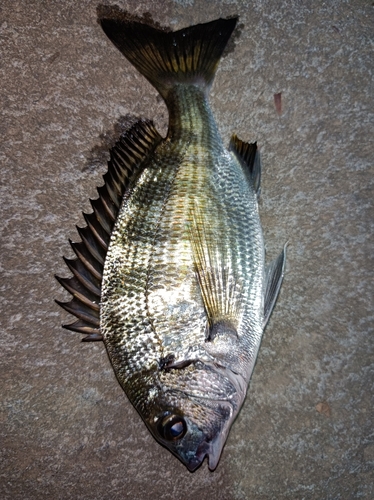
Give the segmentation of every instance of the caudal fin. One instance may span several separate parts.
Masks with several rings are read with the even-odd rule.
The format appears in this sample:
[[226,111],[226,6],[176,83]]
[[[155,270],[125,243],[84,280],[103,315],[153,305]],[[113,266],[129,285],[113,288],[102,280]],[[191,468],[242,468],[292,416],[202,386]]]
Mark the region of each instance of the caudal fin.
[[220,19],[204,24],[200,24],[174,32],[169,32],[126,18],[126,14],[116,18],[100,18],[101,26],[108,37],[133,65],[155,86],[162,96],[166,99],[169,89],[178,83],[187,83],[209,87],[212,82],[221,56],[234,29],[238,18]]

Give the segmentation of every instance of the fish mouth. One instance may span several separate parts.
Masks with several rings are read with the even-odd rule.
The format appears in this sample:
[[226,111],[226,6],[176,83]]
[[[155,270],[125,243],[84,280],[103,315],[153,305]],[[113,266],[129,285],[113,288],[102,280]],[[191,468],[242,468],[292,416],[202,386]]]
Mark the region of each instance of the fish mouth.
[[226,439],[226,434],[219,434],[212,442],[204,441],[200,444],[195,455],[186,465],[189,470],[193,472],[201,465],[207,455],[208,459],[208,466],[211,471],[215,470],[219,462],[223,447],[225,443]]
[[227,420],[222,428],[217,433],[213,439],[206,439],[199,444],[194,457],[185,464],[191,472],[195,471],[203,462],[206,456],[208,457],[208,466],[211,471],[215,470],[218,464],[234,417],[234,410],[231,403],[225,401],[225,405],[229,410],[230,416]]
[[[200,451],[202,452],[198,452],[190,461],[185,464],[189,470],[190,472],[194,472],[202,463],[207,453],[206,451]],[[208,443],[204,442],[199,446],[205,445],[209,446]]]
[[209,461],[208,466],[211,471],[215,470],[217,466],[221,456],[222,450],[224,446],[226,441],[227,433],[223,436],[219,436],[211,443],[211,447],[209,455]]

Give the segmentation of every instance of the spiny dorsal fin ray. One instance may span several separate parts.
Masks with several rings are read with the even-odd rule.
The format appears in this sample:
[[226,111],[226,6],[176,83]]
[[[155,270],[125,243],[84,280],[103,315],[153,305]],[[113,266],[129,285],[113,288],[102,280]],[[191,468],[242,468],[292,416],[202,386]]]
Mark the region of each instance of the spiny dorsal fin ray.
[[55,277],[59,282],[73,297],[70,302],[56,302],[67,311],[77,317],[79,321],[63,326],[70,330],[87,334],[83,341],[91,341],[102,340],[99,328],[101,286],[103,267],[111,233],[119,210],[122,198],[129,185],[129,180],[133,174],[141,170],[144,161],[154,149],[162,138],[150,121],[140,120],[124,133],[110,152],[111,159],[108,163],[108,171],[103,177],[105,184],[97,189],[100,198],[90,201],[94,212],[90,214],[83,214],[88,227],[77,229],[82,241],[77,243],[69,242],[78,258],[72,260],[64,258],[67,265],[73,274],[73,278],[65,278]]
[[280,290],[284,275],[285,270],[286,256],[287,242],[282,251],[277,258],[272,261],[267,267],[266,272],[266,285],[265,289],[264,310],[264,314],[263,327],[264,329],[269,319],[276,302]]
[[99,305],[100,297],[92,293],[86,288],[74,277],[68,278],[64,278],[56,277],[59,283],[77,300],[96,311],[99,311]]
[[[99,199],[92,202],[92,203],[96,203],[100,200],[103,208],[108,216],[112,222],[115,222],[116,217],[119,206],[119,203],[116,203],[117,200],[113,201],[110,195],[109,190],[107,184],[98,188],[97,190],[100,197]],[[96,205],[97,209],[99,207]]]
[[[108,165],[112,172],[111,176],[108,171],[103,177],[105,184],[105,190],[108,194],[111,200],[115,207],[114,211],[116,214],[120,206],[121,200],[120,193],[121,195],[121,188],[120,184],[115,181],[114,177],[113,168],[110,160]],[[101,186],[98,190],[100,196],[102,196],[100,191],[102,188]]]
[[254,189],[258,197],[260,195],[261,185],[261,162],[260,153],[257,147],[257,143],[247,143],[241,140],[234,134],[231,139],[230,144],[230,148],[235,154],[249,176],[251,180]]
[[100,297],[100,279],[95,278],[95,277],[86,267],[80,259],[68,259],[64,257],[64,261],[70,270],[76,278],[83,286],[85,288],[95,295]]
[[103,267],[106,254],[106,251],[99,245],[98,245],[94,236],[89,227],[79,228],[81,227],[76,226],[77,232],[81,238],[82,242],[86,247],[89,252],[95,260],[96,259]]
[[95,213],[88,214],[83,212],[83,215],[88,227],[91,231],[95,239],[100,246],[105,250],[107,250],[109,243],[110,238],[110,234],[105,230],[100,221],[97,217]]
[[99,327],[99,311],[94,311],[89,307],[85,305],[78,300],[74,297],[70,302],[65,302],[65,303],[58,301],[55,302],[68,312],[76,316],[77,318],[87,322],[89,324],[94,326]]
[[189,236],[193,253],[195,271],[208,321],[207,340],[213,340],[217,334],[228,334],[237,335],[237,328],[240,317],[244,292],[241,280],[236,277],[236,273],[233,267],[229,249],[224,234],[216,234],[211,230],[208,222],[200,210],[196,206],[190,215],[191,222],[189,226]]
[[103,264],[96,259],[88,250],[86,245],[82,242],[73,243],[69,238],[69,242],[74,252],[78,258],[84,265],[84,266],[90,273],[95,278],[99,280],[101,279],[103,271]]
[[100,17],[101,26],[108,37],[132,64],[154,85],[165,99],[169,91],[175,84],[186,83],[209,87],[213,80],[219,61],[237,22],[237,18],[220,19],[207,23],[193,26],[174,32],[168,32],[134,20],[132,16],[125,13],[109,17],[105,14]]
[[88,335],[99,335],[101,336],[99,328],[95,328],[95,326],[94,325],[90,325],[85,321],[79,319],[73,323],[66,325],[62,325],[64,329],[69,329],[69,330]]

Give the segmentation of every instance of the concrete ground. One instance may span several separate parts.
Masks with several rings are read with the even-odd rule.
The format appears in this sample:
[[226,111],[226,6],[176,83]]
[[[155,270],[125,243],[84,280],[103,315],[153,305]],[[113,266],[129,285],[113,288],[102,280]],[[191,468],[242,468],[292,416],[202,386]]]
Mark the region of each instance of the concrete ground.
[[153,439],[118,385],[102,343],[81,344],[80,335],[62,330],[60,324],[72,319],[53,303],[68,298],[52,275],[69,276],[61,255],[73,256],[67,238],[78,240],[74,224],[84,225],[81,210],[89,210],[88,197],[95,197],[95,186],[102,184],[107,144],[116,136],[122,115],[152,117],[161,131],[166,130],[167,112],[155,90],[136,72],[107,39],[96,21],[96,0],[3,0],[0,7],[1,143],[1,316],[0,496],[1,500],[50,499],[255,499],[374,499],[373,330],[373,67],[374,3],[366,0],[247,1],[171,0],[161,1],[119,0],[117,5],[139,15],[149,11],[155,20],[174,29],[239,13],[241,25],[234,50],[222,60],[211,94],[212,106],[226,144],[234,131],[245,140],[257,140],[263,155],[261,214],[269,258],[273,258],[288,239],[289,255],[283,289],[265,334],[246,402],[232,429],[217,470],[210,473],[205,462],[193,475]]

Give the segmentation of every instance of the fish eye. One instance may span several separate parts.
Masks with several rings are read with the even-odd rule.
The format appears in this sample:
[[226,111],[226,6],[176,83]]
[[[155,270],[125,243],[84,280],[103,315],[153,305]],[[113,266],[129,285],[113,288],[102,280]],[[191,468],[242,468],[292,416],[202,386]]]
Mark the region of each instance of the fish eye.
[[162,419],[160,423],[158,428],[160,433],[163,438],[169,441],[175,441],[181,439],[185,435],[187,430],[187,426],[185,420],[181,416],[173,414],[166,414]]

